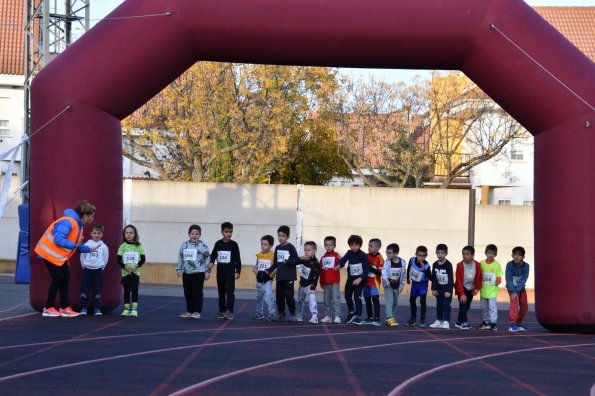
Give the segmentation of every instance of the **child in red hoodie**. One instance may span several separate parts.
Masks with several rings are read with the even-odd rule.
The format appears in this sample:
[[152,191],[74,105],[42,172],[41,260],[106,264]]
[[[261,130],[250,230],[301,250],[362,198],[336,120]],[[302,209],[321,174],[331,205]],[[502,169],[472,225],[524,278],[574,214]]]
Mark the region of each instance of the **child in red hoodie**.
[[475,250],[473,246],[465,246],[462,250],[463,260],[457,264],[455,276],[455,289],[459,302],[459,309],[458,318],[455,327],[466,330],[471,328],[467,318],[467,313],[470,308],[474,296],[478,294],[482,285],[482,281],[481,264],[474,260]]

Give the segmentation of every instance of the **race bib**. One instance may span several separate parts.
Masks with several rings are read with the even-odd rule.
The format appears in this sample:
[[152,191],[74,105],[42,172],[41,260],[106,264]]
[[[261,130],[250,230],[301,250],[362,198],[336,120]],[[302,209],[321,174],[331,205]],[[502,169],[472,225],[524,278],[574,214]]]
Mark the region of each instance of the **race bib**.
[[217,261],[222,264],[229,263],[231,262],[231,252],[229,251],[219,251]]
[[304,265],[300,265],[299,272],[301,277],[308,280],[311,270],[312,269]]
[[399,268],[395,268],[397,269],[392,269],[390,270],[390,274],[389,276],[391,280],[396,280],[400,279],[401,275],[401,269]]
[[442,285],[446,285],[448,282],[448,274],[436,274],[436,277],[438,284]]
[[277,253],[277,260],[278,262],[282,262],[288,259],[289,259],[289,251],[285,250],[278,250]]
[[361,263],[357,263],[355,264],[350,264],[349,267],[349,274],[352,276],[360,276],[363,272],[362,264]]
[[88,254],[88,258],[96,259],[99,258],[99,252],[95,251],[97,252],[90,252],[86,254]]
[[127,252],[123,254],[123,263],[126,265],[136,265],[139,261],[139,254],[136,252]]
[[421,282],[424,274],[422,272],[418,271],[412,269],[411,271],[410,269],[410,276],[411,280],[417,282]]
[[259,259],[257,263],[257,270],[259,271],[263,271],[268,270],[271,266],[271,261],[269,260],[263,259]]
[[334,267],[335,262],[335,258],[331,257],[325,257],[323,258],[322,259],[322,268],[325,269],[333,269]]
[[195,249],[184,249],[183,252],[183,257],[184,261],[189,261],[196,262],[197,260],[197,250]]
[[481,282],[485,285],[495,285],[496,280],[496,276],[495,273],[487,272],[485,272],[482,274],[483,278],[483,282]]
[[518,286],[520,281],[520,278],[522,277],[517,276],[513,276],[512,279],[513,280],[513,284],[514,286]]

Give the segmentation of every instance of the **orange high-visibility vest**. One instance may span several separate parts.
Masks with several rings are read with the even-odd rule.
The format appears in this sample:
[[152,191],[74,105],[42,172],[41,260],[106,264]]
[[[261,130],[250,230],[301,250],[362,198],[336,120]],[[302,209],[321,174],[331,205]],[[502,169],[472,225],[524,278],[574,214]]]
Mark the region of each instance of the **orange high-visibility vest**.
[[41,238],[38,242],[34,250],[39,256],[57,266],[62,266],[75,252],[77,248],[71,249],[59,246],[54,241],[53,228],[59,221],[66,220],[70,221],[72,229],[66,239],[76,244],[82,236],[80,233],[82,229],[74,218],[65,216],[58,219],[51,224],[46,230]]

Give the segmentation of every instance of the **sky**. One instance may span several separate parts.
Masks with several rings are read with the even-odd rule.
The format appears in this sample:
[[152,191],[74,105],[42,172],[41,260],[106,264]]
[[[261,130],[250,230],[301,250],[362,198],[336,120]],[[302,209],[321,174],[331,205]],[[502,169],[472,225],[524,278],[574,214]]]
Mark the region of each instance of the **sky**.
[[[349,75],[355,79],[362,79],[367,80],[370,76],[377,80],[383,80],[388,82],[409,81],[418,75],[429,79],[431,71],[427,70],[380,69],[361,69],[341,68],[339,72]],[[123,2],[123,0],[91,0],[91,23],[92,25],[105,16]],[[525,0],[530,6],[595,6],[595,0]]]

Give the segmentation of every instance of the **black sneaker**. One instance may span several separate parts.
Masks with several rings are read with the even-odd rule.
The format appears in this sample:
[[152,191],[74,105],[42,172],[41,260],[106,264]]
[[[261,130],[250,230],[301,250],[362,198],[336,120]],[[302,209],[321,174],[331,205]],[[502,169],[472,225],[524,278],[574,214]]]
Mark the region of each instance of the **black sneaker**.
[[495,323],[490,323],[489,326],[489,330],[493,331],[497,331],[497,324]]
[[416,326],[417,323],[416,318],[411,318],[404,324],[407,326]]
[[352,323],[355,317],[355,313],[354,312],[350,312],[347,316],[344,321],[344,323]]
[[225,319],[225,314],[222,312],[218,312],[216,316],[215,315],[215,319]]
[[489,330],[491,327],[489,323],[485,321],[484,320],[481,324],[476,327],[477,329],[482,330]]
[[286,320],[285,314],[280,314],[271,319],[273,320],[271,321],[280,322],[285,322]]

